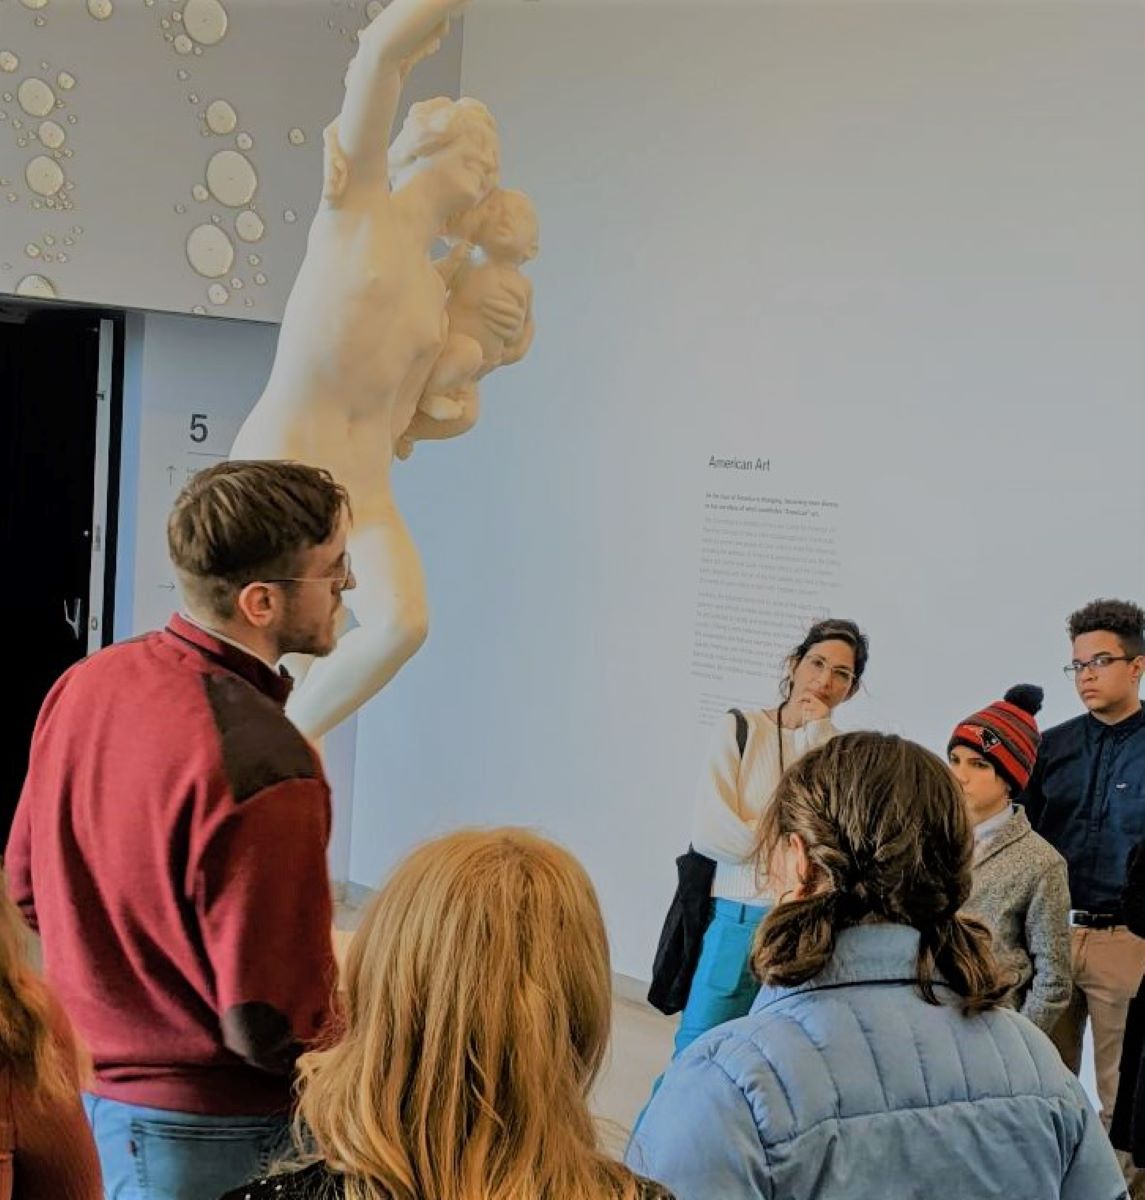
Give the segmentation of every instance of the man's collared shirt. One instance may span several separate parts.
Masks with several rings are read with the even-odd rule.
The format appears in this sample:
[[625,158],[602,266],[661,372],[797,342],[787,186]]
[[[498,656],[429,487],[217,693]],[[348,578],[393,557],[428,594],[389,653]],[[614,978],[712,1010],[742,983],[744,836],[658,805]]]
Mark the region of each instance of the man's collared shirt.
[[1119,914],[1129,852],[1145,835],[1145,709],[1110,726],[1088,712],[1045,732],[1031,781],[1020,799],[1035,830],[1061,853],[1068,863],[1072,907],[1083,911]]

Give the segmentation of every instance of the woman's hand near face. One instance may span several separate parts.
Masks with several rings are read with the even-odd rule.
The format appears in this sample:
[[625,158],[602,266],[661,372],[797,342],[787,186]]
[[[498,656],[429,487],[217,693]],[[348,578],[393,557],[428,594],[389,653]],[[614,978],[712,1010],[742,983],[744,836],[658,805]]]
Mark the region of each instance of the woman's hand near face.
[[797,703],[797,709],[801,716],[803,726],[829,717],[831,711],[828,705],[818,697],[812,694],[804,694]]

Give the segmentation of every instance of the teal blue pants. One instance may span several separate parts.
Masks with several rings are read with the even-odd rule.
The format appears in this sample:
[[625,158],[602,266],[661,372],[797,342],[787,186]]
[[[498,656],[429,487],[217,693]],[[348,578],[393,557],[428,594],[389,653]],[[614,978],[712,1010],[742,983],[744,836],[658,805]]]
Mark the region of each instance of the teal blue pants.
[[699,960],[675,1039],[674,1057],[712,1027],[748,1014],[760,986],[750,972],[750,955],[755,932],[769,908],[723,899],[714,899],[712,903],[712,919],[705,933]]

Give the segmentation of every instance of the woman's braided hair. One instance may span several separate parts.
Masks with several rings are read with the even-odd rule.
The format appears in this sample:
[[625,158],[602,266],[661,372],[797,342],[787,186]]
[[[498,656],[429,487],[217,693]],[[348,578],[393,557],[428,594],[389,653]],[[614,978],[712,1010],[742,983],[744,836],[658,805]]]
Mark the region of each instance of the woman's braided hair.
[[785,773],[761,821],[755,862],[766,874],[782,842],[795,833],[803,839],[811,865],[807,896],[778,904],[757,933],[751,961],[761,982],[789,986],[807,981],[829,963],[840,931],[869,920],[911,925],[920,932],[917,972],[920,995],[936,1005],[935,983],[944,982],[962,998],[965,1011],[974,1012],[997,1006],[1012,986],[992,956],[990,931],[984,924],[959,912],[971,889],[972,836],[960,793],[944,763],[919,745],[893,735],[861,732],[842,735],[803,757]]

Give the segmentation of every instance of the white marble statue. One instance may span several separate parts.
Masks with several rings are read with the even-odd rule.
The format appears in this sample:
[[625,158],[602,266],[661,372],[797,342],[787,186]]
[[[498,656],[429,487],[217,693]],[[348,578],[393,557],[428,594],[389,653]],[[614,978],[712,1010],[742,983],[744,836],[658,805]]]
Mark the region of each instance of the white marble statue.
[[[286,307],[271,378],[232,447],[233,458],[288,458],[326,467],[349,490],[355,523],[348,543],[357,587],[348,597],[357,625],[343,635],[330,657],[290,668],[300,679],[287,710],[304,734],[318,739],[378,691],[420,647],[427,631],[425,581],[417,550],[392,497],[390,474],[398,440],[455,436],[473,425],[468,416],[441,422],[418,412],[425,429],[410,426],[438,358],[448,343],[447,285],[430,252],[436,240],[497,187],[499,144],[492,117],[478,101],[438,99],[414,105],[392,148],[388,146],[402,84],[411,65],[433,51],[465,0],[393,0],[364,31],[349,71],[342,111],[327,131],[323,198],[312,225],[304,259]],[[515,347],[528,321],[529,299],[518,281],[486,289],[477,304],[489,336]]]

